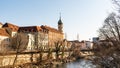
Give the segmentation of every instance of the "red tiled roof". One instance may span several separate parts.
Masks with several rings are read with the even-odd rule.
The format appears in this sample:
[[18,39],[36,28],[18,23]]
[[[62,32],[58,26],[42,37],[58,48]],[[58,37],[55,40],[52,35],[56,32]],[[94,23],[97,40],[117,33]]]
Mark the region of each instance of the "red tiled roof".
[[11,29],[13,31],[18,31],[19,27],[13,24],[9,23],[5,23],[3,26],[3,27],[7,27]]
[[23,27],[20,27],[18,31],[21,32],[37,32],[42,30],[43,29],[39,26],[27,26]]
[[42,25],[41,28],[44,28],[50,31],[58,33],[62,33],[56,29],[49,26],[44,25],[46,26]]
[[0,28],[0,36],[10,36],[6,31],[4,28]]

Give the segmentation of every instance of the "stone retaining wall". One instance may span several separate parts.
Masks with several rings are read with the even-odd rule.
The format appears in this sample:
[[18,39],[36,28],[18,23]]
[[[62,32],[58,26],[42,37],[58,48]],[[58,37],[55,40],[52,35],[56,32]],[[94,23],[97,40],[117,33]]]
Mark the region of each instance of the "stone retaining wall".
[[[1,55],[0,56],[0,67],[5,66],[13,65],[14,60],[16,56],[16,54],[11,54],[13,55],[3,55],[5,56]],[[23,64],[27,63],[31,63],[31,57],[32,55],[30,54],[19,54],[16,61],[15,65]],[[33,55],[32,59],[33,59],[33,62],[37,62],[37,61],[39,57],[39,53],[32,53]],[[49,53],[43,53],[43,57],[42,55],[43,60],[47,58],[47,54]],[[66,57],[70,54],[67,52],[66,52],[64,53],[64,57]],[[55,59],[55,52],[52,53],[53,59]]]

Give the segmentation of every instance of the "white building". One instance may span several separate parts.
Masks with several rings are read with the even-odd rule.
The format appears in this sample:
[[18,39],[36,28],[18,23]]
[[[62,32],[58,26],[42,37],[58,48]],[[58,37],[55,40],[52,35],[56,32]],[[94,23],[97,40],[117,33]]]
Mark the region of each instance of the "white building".
[[33,50],[34,48],[35,40],[35,36],[36,35],[28,34],[29,39],[28,42],[27,50]]
[[93,43],[90,41],[81,41],[81,50],[84,49],[82,50],[87,49],[93,49]]
[[25,33],[28,34],[29,40],[27,48],[27,50],[34,50],[42,48],[40,47],[47,48],[48,42],[48,35],[47,30],[43,29],[39,26],[27,26],[25,27],[20,27],[18,31],[19,32]]

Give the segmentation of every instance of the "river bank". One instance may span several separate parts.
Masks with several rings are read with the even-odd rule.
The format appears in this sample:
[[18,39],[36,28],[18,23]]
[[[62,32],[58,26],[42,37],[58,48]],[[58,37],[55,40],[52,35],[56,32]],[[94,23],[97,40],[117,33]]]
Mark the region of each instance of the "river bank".
[[[35,63],[27,63],[22,65],[18,65],[14,67],[16,68],[97,68],[97,66],[93,64],[91,60],[89,59],[83,58],[79,59],[75,59],[74,57],[74,59],[72,58],[70,59],[65,59],[61,60],[63,59],[55,60],[56,59],[52,60],[45,60],[41,62]],[[66,62],[65,63],[65,61],[66,61]]]
[[[26,68],[32,68],[28,66],[36,66],[40,68],[45,67],[49,67],[63,64],[68,63],[74,62],[75,61],[79,59],[83,59],[83,56],[81,56],[80,52],[76,53],[76,51],[67,51],[63,52],[59,51],[61,52],[51,51],[50,53],[45,51],[46,52],[38,52],[40,51],[36,52],[37,51],[33,52],[23,52],[16,54],[17,53],[10,53],[3,55],[0,56],[1,61],[0,62],[1,67],[0,65],[0,67],[9,68],[15,68],[13,67],[18,68],[24,68],[28,67]],[[13,62],[15,62],[15,63],[13,66]],[[16,57],[16,61],[15,59]],[[16,56],[17,55],[17,58]]]
[[71,62],[64,63],[56,62],[52,62],[55,64],[38,64],[40,65],[34,64],[27,64],[20,66],[15,67],[17,68],[96,68],[98,67],[93,64],[92,65],[92,61],[84,59],[78,59],[80,60],[76,60]]
[[13,65],[1,66],[0,68],[44,68],[54,67],[58,65],[61,65],[67,63],[73,62],[77,59],[68,57],[67,58],[61,59],[48,59],[37,62],[26,63],[24,64],[22,63],[18,65],[16,65],[13,67]]

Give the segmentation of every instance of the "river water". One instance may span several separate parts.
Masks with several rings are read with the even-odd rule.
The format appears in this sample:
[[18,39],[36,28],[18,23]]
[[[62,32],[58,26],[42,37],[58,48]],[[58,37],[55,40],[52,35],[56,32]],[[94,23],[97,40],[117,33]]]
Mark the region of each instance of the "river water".
[[96,66],[92,64],[92,62],[88,60],[80,59],[82,60],[77,60],[77,61],[64,64],[60,65],[55,65],[57,66],[51,68],[96,68]]

